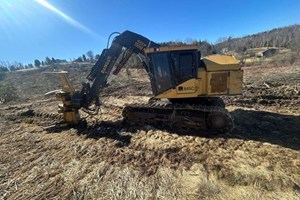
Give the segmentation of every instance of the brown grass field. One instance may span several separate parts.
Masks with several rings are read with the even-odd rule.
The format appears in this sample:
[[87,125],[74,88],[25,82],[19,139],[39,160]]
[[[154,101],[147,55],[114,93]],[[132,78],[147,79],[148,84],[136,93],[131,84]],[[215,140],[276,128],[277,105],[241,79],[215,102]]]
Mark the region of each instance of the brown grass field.
[[[43,126],[53,123],[56,119],[49,115],[25,115],[30,110],[41,113],[56,113],[57,102],[52,99],[44,99],[43,93],[58,88],[58,82],[47,75],[40,73],[46,69],[10,73],[3,82],[14,84],[20,98],[13,102],[0,105],[0,199],[200,199],[280,199],[293,200],[300,199],[300,63],[289,66],[278,67],[270,66],[253,66],[244,68],[244,90],[243,95],[232,97],[224,97],[227,107],[235,121],[235,128],[229,133],[216,136],[200,136],[183,135],[174,131],[160,130],[150,126],[129,126],[123,123],[121,115],[124,105],[132,103],[145,103],[151,95],[151,88],[146,74],[137,69],[131,69],[130,73],[123,73],[101,95],[103,106],[100,114],[93,118],[86,118],[87,124],[77,128],[44,130]],[[71,67],[66,65],[59,68],[70,70],[70,76],[78,89],[83,78],[88,72],[90,65]]]

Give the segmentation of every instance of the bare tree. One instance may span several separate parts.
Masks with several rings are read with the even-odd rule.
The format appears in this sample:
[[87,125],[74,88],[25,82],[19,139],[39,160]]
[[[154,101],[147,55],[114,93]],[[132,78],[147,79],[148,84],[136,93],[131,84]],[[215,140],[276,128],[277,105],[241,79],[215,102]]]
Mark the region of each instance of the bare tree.
[[88,51],[86,54],[88,58],[92,63],[94,59],[94,53],[92,51]]

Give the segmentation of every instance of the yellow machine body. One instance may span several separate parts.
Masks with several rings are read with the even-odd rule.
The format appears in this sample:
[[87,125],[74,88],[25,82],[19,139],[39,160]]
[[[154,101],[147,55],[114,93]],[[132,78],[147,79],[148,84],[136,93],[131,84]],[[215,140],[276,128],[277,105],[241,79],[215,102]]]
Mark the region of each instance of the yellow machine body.
[[[189,98],[205,96],[235,95],[242,93],[243,75],[243,71],[241,70],[239,61],[232,56],[226,55],[213,55],[202,58],[202,66],[198,68],[198,77],[190,79],[176,86],[176,88],[170,89],[156,96],[155,98]],[[167,47],[162,47],[158,50],[161,52],[167,51],[186,50],[196,48],[198,47],[194,45],[187,45],[189,46]],[[145,50],[146,53],[150,53],[155,51],[155,48]]]

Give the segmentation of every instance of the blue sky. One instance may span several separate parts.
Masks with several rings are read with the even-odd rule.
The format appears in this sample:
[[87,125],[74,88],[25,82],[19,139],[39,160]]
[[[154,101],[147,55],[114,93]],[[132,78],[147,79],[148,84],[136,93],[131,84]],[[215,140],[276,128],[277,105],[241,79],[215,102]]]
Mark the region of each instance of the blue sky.
[[0,0],[0,61],[18,61],[24,63],[32,63],[34,59],[44,60],[46,56],[64,59],[75,58],[91,49],[95,53],[100,53],[106,45],[108,35],[112,32],[130,30],[143,35],[156,42],[176,40],[185,40],[189,38],[207,40],[212,43],[216,42],[219,38],[228,36],[239,37],[279,27],[300,23],[300,0],[229,0],[225,1],[217,0],[187,0],[183,1],[169,0]]

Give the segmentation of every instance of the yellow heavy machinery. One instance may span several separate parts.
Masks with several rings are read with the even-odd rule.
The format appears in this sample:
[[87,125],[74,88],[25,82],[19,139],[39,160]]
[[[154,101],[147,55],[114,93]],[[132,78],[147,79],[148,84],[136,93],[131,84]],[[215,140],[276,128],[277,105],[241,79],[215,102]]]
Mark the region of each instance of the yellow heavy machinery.
[[130,105],[124,108],[123,113],[123,118],[129,123],[139,124],[144,125],[149,124],[155,126],[187,130],[197,130],[201,132],[218,133],[225,132],[231,130],[233,126],[233,121],[222,100],[219,95],[237,95],[242,93],[242,84],[243,74],[238,60],[231,56],[223,55],[213,55],[201,58],[201,53],[196,45],[179,46],[169,47],[163,47],[138,34],[129,31],[125,31],[114,38],[111,46],[104,49],[100,57],[92,69],[86,80],[83,84],[81,91],[76,91],[71,84],[67,77],[65,72],[59,72],[63,85],[63,90],[55,91],[57,99],[62,101],[60,109],[64,116],[64,121],[68,124],[77,125],[80,119],[79,108],[90,114],[97,114],[101,104],[99,95],[103,88],[108,86],[110,82],[119,72],[124,66],[130,57],[135,54],[139,57],[143,65],[149,76],[154,97],[150,99],[148,104],[138,105]]

